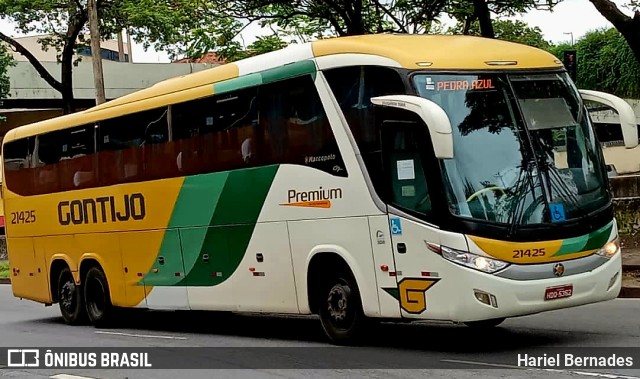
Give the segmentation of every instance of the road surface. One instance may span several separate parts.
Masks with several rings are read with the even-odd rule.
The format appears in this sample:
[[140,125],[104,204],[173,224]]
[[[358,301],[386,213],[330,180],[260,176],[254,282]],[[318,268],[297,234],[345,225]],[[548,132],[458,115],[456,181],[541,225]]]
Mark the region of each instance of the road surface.
[[[434,377],[473,379],[496,378],[640,378],[640,369],[564,369],[557,371],[514,367],[517,352],[539,357],[557,347],[572,347],[571,352],[578,355],[587,352],[579,347],[637,347],[629,353],[640,354],[640,299],[617,299],[609,302],[507,320],[498,328],[488,331],[476,331],[463,326],[438,323],[384,324],[373,330],[362,346],[351,348],[346,355],[333,354],[338,348],[325,342],[319,322],[314,318],[167,312],[134,312],[125,314],[120,324],[108,329],[97,329],[91,326],[68,326],[63,323],[56,305],[48,307],[29,301],[13,298],[9,285],[0,285],[0,339],[2,347],[111,347],[134,348],[155,347],[189,367],[222,367],[216,371],[168,369],[50,369],[0,368],[0,376],[11,378],[212,378],[301,378],[322,378],[365,377],[389,379]],[[319,360],[325,362],[324,369],[312,369]],[[226,349],[186,349],[213,347]],[[357,358],[366,363],[357,364]]]

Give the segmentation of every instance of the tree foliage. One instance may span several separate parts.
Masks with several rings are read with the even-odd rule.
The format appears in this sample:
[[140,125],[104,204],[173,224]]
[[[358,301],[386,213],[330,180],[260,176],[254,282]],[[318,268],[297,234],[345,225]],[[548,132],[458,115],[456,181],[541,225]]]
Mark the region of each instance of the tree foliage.
[[[424,33],[429,32],[444,8],[447,0],[292,0],[277,0],[273,1],[261,0],[204,0],[199,9],[204,14],[203,18],[216,21],[213,27],[194,27],[182,38],[190,44],[177,44],[171,47],[172,57],[180,53],[189,58],[196,58],[208,52],[214,52],[228,62],[283,47],[290,43],[303,42],[327,37],[389,32]],[[243,30],[251,23],[257,23],[264,28],[272,29],[273,34],[259,38],[253,45],[245,47],[238,40]]]
[[[65,113],[73,112],[73,93],[72,72],[75,53],[81,48],[89,45],[89,41],[83,37],[88,34],[87,0],[0,0],[0,19],[13,21],[21,33],[35,33],[44,35],[38,41],[44,50],[55,49],[61,66],[61,80],[56,80],[39,61],[23,46],[15,39],[0,32],[0,40],[13,49],[25,56],[44,80],[62,94]],[[215,22],[208,23],[204,17],[205,13],[197,3],[189,0],[174,0],[167,2],[152,0],[98,0],[98,13],[102,38],[113,37],[115,33],[125,28],[129,30],[135,41],[143,43],[147,46],[154,44],[157,48],[177,44],[192,30],[210,31],[219,25]]]
[[[543,49],[550,49],[553,45],[544,39],[542,32],[539,27],[532,27],[522,21],[518,20],[514,21],[510,20],[495,20],[493,23],[495,38],[512,42],[524,44]],[[470,35],[481,36],[482,34],[480,30],[479,22],[475,21],[469,26],[466,34]],[[466,26],[459,21],[457,25],[449,29],[447,33],[461,34]]]
[[[5,98],[8,97],[10,89],[10,83],[8,75],[8,68],[15,64],[11,55],[4,47],[0,45],[0,101]],[[0,121],[4,121],[3,116],[0,116]]]
[[562,60],[564,50],[575,49],[577,58],[577,87],[607,92],[625,98],[640,98],[640,63],[634,59],[634,55],[624,37],[616,29],[612,28],[607,30],[600,30],[592,31],[576,42],[575,47],[564,43],[548,50]]
[[492,38],[496,37],[494,26],[491,19],[491,13],[499,17],[512,16],[533,9],[546,9],[550,10],[558,3],[563,0],[449,0],[447,4],[446,12],[463,25],[462,33],[467,35],[473,24],[477,21],[481,36]]
[[612,23],[625,39],[634,55],[636,60],[640,63],[640,0],[630,0],[626,5],[627,8],[631,9],[634,13],[632,17],[628,16],[621,11],[613,1],[609,0],[589,0],[596,8],[608,21]]
[[[441,32],[440,17],[446,13],[465,25],[459,32],[469,32],[470,25],[479,24],[483,36],[495,37],[492,30],[489,36],[485,31],[487,19],[491,25],[490,12],[500,15],[513,15],[544,4],[550,7],[562,0],[356,0],[221,0],[205,0],[203,8],[208,15],[220,19],[227,20],[224,28],[216,33],[199,30],[194,31],[191,40],[196,41],[185,53],[190,59],[199,56],[208,51],[214,51],[220,56],[228,60],[232,60],[242,55],[241,47],[236,38],[248,23],[257,22],[264,28],[271,28],[273,32],[272,39],[285,42],[306,41],[334,36],[343,36],[391,32],[419,34]],[[485,10],[480,12],[479,7]]]
[[248,22],[259,21],[266,25],[274,26],[286,32],[292,32],[303,29],[302,37],[334,35],[342,36],[389,32],[420,33],[428,32],[431,25],[445,8],[447,0],[279,0],[272,1],[262,0],[231,1],[223,0],[209,0],[212,12],[221,12],[228,17],[243,20]]

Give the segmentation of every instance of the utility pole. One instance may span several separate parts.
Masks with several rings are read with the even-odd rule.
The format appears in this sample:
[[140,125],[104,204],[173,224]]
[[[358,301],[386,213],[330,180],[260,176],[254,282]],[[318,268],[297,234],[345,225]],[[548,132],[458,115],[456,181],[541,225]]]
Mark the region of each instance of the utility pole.
[[88,0],[89,23],[91,42],[92,58],[95,89],[96,89],[96,105],[103,104],[106,100],[105,96],[104,81],[102,63],[100,40],[99,24],[96,0]]
[[118,47],[118,51],[119,61],[121,62],[125,62],[125,56],[124,47],[122,30],[121,29],[118,33],[117,37]]
[[128,58],[128,62],[130,63],[134,62],[132,60],[132,42],[131,38],[130,31],[129,29],[126,29],[127,41]]

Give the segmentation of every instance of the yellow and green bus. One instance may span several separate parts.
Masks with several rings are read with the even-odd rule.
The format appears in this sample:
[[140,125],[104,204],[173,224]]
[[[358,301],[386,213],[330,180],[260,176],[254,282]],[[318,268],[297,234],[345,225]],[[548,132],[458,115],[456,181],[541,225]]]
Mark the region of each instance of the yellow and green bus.
[[166,81],[84,111],[12,129],[3,140],[4,203],[12,288],[16,297],[59,306],[64,320],[71,325],[87,320],[96,325],[107,325],[117,308],[205,310],[291,314],[318,314],[327,337],[336,344],[353,341],[370,319],[447,320],[474,326],[495,326],[506,318],[614,299],[621,288],[621,255],[603,155],[583,99],[606,99],[616,106],[619,99],[597,92],[580,93],[557,58],[533,47],[477,37],[382,34],[328,39],[298,45]]

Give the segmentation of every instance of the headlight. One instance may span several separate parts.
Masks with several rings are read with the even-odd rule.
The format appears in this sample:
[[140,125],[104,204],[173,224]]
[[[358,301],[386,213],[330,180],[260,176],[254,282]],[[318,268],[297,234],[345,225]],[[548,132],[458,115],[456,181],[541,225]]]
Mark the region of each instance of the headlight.
[[612,258],[619,250],[620,252],[620,244],[619,239],[617,236],[615,239],[607,243],[599,250],[598,250],[597,254],[607,258]]
[[458,264],[488,273],[494,273],[507,267],[510,263],[478,255],[463,251],[452,249],[441,245],[442,256],[448,260]]

